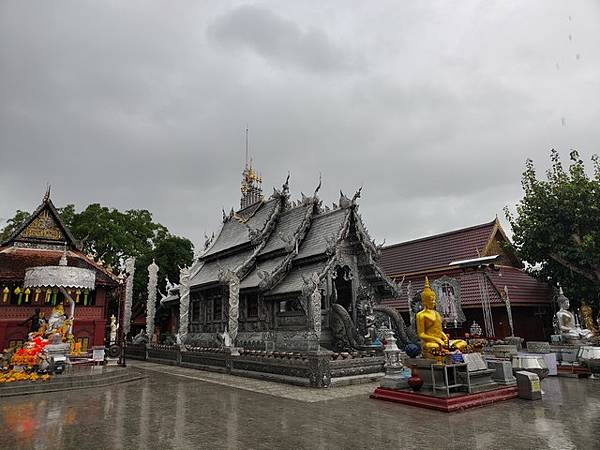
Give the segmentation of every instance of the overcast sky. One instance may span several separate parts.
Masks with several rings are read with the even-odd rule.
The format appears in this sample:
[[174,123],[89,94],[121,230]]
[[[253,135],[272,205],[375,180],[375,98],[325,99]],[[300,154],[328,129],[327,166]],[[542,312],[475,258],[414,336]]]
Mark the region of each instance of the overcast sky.
[[268,193],[283,182],[289,170],[292,195],[311,192],[323,175],[322,200],[337,203],[340,188],[349,195],[363,184],[360,211],[374,238],[392,243],[488,221],[521,198],[520,178],[526,157],[532,157],[542,172],[548,164],[550,148],[557,148],[566,158],[571,147],[579,149],[585,160],[600,149],[600,3],[596,1],[355,1],[258,1],[254,2],[196,1],[1,1],[0,10],[0,225],[18,209],[32,210],[39,204],[47,182],[51,183],[56,206],[73,203],[80,208],[94,202],[122,209],[145,208],[172,231],[200,243],[204,234],[218,229],[222,208],[239,207],[239,185],[244,162],[244,127],[250,128],[250,150]]

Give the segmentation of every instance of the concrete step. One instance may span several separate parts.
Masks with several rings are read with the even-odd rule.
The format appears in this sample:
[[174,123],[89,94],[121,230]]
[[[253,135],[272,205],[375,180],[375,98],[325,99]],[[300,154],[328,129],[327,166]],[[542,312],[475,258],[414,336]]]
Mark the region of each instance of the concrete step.
[[26,382],[28,381],[5,384],[0,386],[0,397],[5,397],[10,396],[69,390],[82,389],[113,385],[138,380],[146,377],[144,374],[136,370],[124,368],[97,374],[88,374],[83,376],[77,375],[52,375],[48,381]]

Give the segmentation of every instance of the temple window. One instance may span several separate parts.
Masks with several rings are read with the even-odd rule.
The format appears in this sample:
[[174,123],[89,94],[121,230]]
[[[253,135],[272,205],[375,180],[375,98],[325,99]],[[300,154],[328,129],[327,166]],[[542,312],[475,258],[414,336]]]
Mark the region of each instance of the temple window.
[[336,292],[336,296],[337,300],[336,302],[348,310],[350,310],[352,305],[352,277],[348,266],[340,267],[338,266],[336,269],[336,276],[334,280],[334,285]]
[[191,303],[191,322],[197,323],[200,322],[200,299],[193,299]]
[[297,312],[302,311],[301,305],[300,304],[298,300],[294,298],[286,300],[283,300],[279,302],[279,313]]
[[213,316],[212,317],[213,321],[221,321],[222,319],[222,296],[218,295],[220,296],[216,296],[212,297],[213,312]]
[[257,294],[246,295],[246,315],[248,319],[258,318],[258,298]]

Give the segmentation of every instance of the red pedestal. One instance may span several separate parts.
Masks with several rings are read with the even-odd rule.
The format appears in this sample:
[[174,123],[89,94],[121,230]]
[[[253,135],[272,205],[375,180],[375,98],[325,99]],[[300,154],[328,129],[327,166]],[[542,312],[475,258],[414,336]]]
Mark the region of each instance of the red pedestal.
[[557,375],[561,377],[580,378],[586,378],[590,376],[591,372],[589,368],[583,366],[559,365],[557,365]]
[[449,397],[439,397],[422,393],[416,393],[408,391],[382,388],[377,388],[370,397],[376,399],[391,401],[424,408],[433,409],[446,412],[452,412],[464,409],[488,405],[497,402],[512,399],[517,397],[517,390],[516,386],[512,386],[471,394],[458,395]]

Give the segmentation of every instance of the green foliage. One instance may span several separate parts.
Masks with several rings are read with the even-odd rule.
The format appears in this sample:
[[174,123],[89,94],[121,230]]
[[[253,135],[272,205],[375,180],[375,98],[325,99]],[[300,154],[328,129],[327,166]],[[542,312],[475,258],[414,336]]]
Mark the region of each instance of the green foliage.
[[0,243],[7,239],[11,237],[14,232],[18,229],[20,225],[28,219],[31,215],[28,211],[17,210],[13,218],[9,219],[6,225],[0,233]]
[[522,180],[524,196],[517,206],[517,217],[512,216],[505,208],[505,212],[514,232],[513,240],[519,256],[534,266],[538,276],[553,283],[560,283],[568,296],[577,303],[586,300],[600,304],[600,164],[597,156],[593,157],[593,175],[588,177],[584,164],[577,151],[572,151],[570,155],[570,167],[565,171],[557,151],[551,150],[552,167],[546,172],[546,181],[537,178],[533,162],[528,158]]

